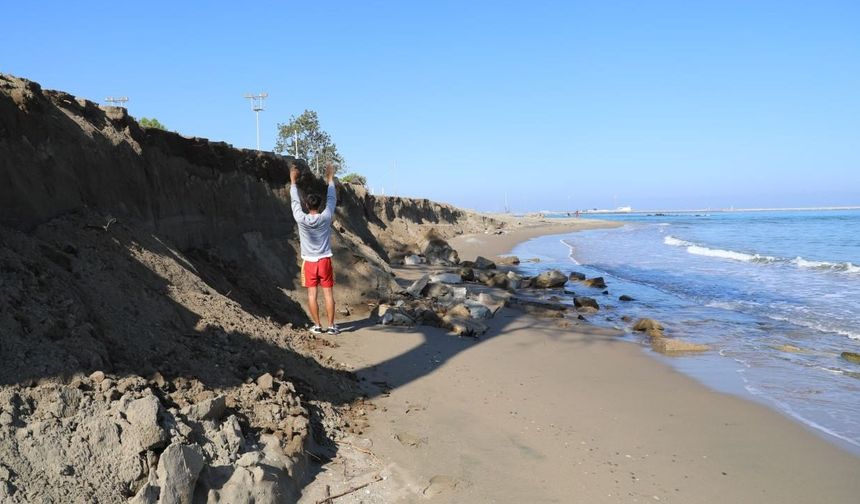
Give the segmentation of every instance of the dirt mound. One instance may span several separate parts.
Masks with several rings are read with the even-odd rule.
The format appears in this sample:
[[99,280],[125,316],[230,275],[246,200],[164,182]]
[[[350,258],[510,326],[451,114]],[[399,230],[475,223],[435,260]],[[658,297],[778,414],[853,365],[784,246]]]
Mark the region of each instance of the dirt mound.
[[[188,502],[241,502],[253,494],[257,502],[284,502],[294,499],[306,477],[307,453],[329,456],[342,425],[341,410],[362,396],[352,376],[316,361],[308,333],[292,329],[307,322],[299,280],[298,237],[288,204],[288,164],[295,161],[306,171],[302,161],[142,127],[121,108],[105,107],[13,77],[0,75],[0,362],[0,502]],[[359,316],[367,312],[367,303],[386,298],[396,287],[387,262],[392,255],[413,249],[432,227],[442,236],[481,230],[496,223],[451,207],[422,200],[373,197],[358,186],[338,186],[339,202],[333,242],[338,275],[338,300]],[[319,181],[303,174],[301,192],[319,190]]]

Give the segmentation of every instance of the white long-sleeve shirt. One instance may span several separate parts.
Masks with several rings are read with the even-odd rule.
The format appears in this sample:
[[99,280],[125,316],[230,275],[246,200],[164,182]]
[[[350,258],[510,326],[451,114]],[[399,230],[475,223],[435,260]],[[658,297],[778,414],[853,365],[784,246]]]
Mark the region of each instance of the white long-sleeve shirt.
[[330,244],[331,228],[336,202],[336,193],[334,183],[328,183],[326,205],[322,212],[315,214],[308,214],[302,211],[297,186],[293,183],[290,188],[291,206],[292,211],[299,228],[301,256],[304,261],[314,262],[333,255]]

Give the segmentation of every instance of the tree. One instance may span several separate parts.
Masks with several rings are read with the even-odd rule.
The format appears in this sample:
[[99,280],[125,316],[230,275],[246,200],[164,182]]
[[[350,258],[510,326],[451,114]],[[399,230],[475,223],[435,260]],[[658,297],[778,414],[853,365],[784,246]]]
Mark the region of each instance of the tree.
[[[320,128],[319,120],[316,112],[311,110],[305,110],[299,117],[292,116],[287,124],[278,123],[278,136],[274,150],[277,153],[290,154],[307,161],[313,173],[318,176],[322,176],[325,170],[326,161],[336,163],[338,172],[344,168],[345,162],[332,141],[330,135]],[[296,153],[296,143],[298,148]]]
[[146,128],[154,128],[162,130],[166,130],[166,127],[155,118],[142,117],[139,121],[140,125]]
[[359,185],[366,186],[367,181],[366,177],[354,172],[352,172],[347,174],[340,178],[341,182],[349,184],[355,184]]

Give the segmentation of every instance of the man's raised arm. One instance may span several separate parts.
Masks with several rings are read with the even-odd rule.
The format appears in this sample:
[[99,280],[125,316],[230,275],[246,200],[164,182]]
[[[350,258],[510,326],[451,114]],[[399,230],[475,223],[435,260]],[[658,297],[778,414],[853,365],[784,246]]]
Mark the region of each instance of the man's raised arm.
[[334,182],[335,165],[331,163],[327,163],[326,168],[326,178],[328,186],[327,189],[327,194],[326,207],[324,211],[333,216],[336,204],[336,192]]
[[290,167],[290,178],[291,184],[290,191],[291,207],[294,218],[297,221],[303,220],[304,214],[302,209],[297,187],[298,171],[297,167],[293,164]]

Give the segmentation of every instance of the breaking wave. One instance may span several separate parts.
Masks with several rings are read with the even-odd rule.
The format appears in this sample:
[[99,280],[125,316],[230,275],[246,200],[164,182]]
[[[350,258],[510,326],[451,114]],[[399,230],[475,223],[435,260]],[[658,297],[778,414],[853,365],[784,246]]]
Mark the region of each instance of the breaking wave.
[[860,267],[850,262],[832,262],[808,260],[801,257],[797,257],[793,259],[780,258],[758,254],[753,254],[729,250],[716,249],[703,246],[668,235],[663,238],[664,244],[684,248],[691,254],[759,264],[788,263],[804,269],[839,272],[854,274],[860,274]]

